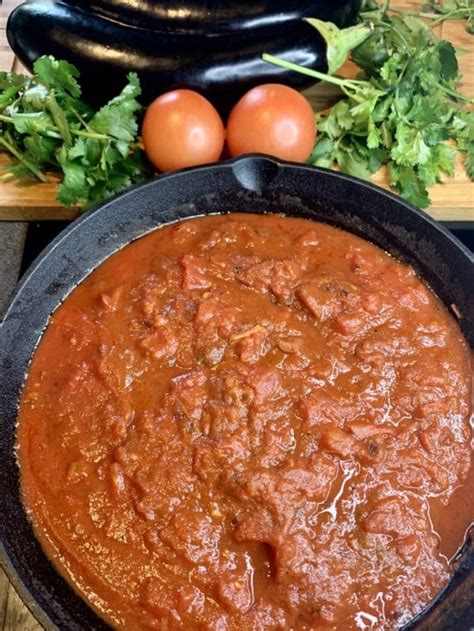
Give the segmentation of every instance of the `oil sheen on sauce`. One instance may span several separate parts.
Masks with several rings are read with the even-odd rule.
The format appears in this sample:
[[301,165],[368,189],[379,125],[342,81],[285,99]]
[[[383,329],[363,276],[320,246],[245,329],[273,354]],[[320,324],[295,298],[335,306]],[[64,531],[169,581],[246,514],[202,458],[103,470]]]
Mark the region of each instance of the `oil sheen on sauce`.
[[456,322],[412,270],[361,239],[327,225],[290,217],[235,214],[194,219],[164,227],[127,246],[96,269],[55,312],[34,356],[20,405],[18,437],[23,496],[38,538],[59,570],[98,613],[117,629],[300,630],[393,630],[408,622],[446,585],[451,573],[449,562],[472,519],[471,416],[471,372],[469,351]]

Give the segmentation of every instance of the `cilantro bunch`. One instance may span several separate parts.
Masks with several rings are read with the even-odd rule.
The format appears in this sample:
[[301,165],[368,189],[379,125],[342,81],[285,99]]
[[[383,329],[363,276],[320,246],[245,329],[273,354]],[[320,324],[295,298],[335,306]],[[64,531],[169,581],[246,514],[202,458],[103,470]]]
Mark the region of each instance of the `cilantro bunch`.
[[65,61],[58,61],[48,56],[36,60],[33,77],[4,72],[0,73],[0,151],[5,150],[10,154],[12,161],[2,179],[30,177],[43,182],[49,181],[47,173],[53,170],[62,170],[63,180],[59,187],[58,200],[66,205],[90,206],[144,178],[145,167],[142,163],[141,152],[136,142],[138,131],[137,117],[142,109],[136,98],[141,94],[138,77],[131,73],[122,92],[96,112],[80,99],[81,91],[78,81],[78,69]]
[[444,0],[444,2],[436,0],[427,0],[423,6],[425,12],[420,14],[420,16],[435,20],[434,25],[446,20],[459,19],[466,19],[466,29],[470,34],[474,34],[474,4],[473,0]]
[[[315,77],[339,86],[344,96],[328,113],[318,115],[319,132],[314,151],[310,159],[311,163],[325,167],[337,166],[341,171],[367,179],[383,165],[387,168],[391,185],[407,200],[422,208],[428,207],[430,203],[427,188],[441,180],[444,175],[453,175],[456,150],[465,154],[464,167],[470,178],[474,180],[474,113],[472,107],[473,100],[459,93],[456,88],[460,80],[456,51],[450,42],[440,40],[421,16],[397,11],[391,12],[387,1],[382,8],[377,2],[369,0],[361,19],[370,26],[369,33],[352,51],[351,59],[361,69],[356,79],[346,79],[294,65],[269,55],[263,55],[265,60]],[[339,32],[339,42],[344,42],[345,30]],[[463,16],[469,19],[470,13]]]

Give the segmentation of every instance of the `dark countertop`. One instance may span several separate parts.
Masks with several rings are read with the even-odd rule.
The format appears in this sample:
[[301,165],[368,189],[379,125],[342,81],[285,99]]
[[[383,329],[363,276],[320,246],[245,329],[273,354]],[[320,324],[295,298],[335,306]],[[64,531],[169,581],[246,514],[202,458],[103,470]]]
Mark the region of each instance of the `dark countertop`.
[[[24,222],[0,222],[0,320],[3,315],[18,278],[20,272],[28,224]],[[0,568],[0,630],[5,631],[41,631],[42,627],[36,622],[14,590],[4,572]]]
[[8,300],[18,279],[21,266],[25,239],[27,231],[27,224],[23,222],[4,222],[0,224],[0,318],[3,313],[7,305]]

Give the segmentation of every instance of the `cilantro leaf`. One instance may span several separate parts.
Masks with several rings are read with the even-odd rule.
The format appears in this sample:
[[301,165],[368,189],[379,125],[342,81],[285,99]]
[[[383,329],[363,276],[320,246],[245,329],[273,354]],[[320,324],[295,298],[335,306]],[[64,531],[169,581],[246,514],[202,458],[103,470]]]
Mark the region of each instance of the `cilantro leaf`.
[[0,112],[6,108],[15,98],[17,94],[21,91],[28,82],[28,78],[24,76],[14,73],[9,73],[1,71],[0,74],[0,90],[2,91],[0,94]]
[[380,129],[377,127],[372,118],[370,118],[368,122],[367,148],[374,149],[379,147],[382,138]]
[[335,153],[336,149],[334,144],[329,137],[324,137],[321,141],[316,144],[312,153],[309,159],[310,163],[318,166],[327,168],[331,167],[335,159]]
[[449,41],[442,41],[436,46],[436,50],[440,64],[440,73],[442,78],[447,81],[452,81],[457,78],[459,69],[455,48]]
[[455,149],[444,144],[440,144],[433,148],[430,161],[419,167],[419,172],[421,179],[425,182],[427,186],[431,186],[440,181],[443,174],[452,175],[454,174],[454,167]]
[[56,145],[57,143],[55,139],[37,133],[32,135],[27,136],[24,140],[25,149],[35,162],[40,165],[50,165],[54,166],[56,163]]
[[349,144],[341,144],[336,153],[336,161],[341,171],[363,179],[369,179],[371,174],[365,154],[361,147],[355,143]]
[[21,134],[41,134],[46,132],[51,129],[53,122],[51,117],[47,111],[38,111],[36,112],[21,112],[13,113],[11,117],[13,126],[16,131]]
[[464,163],[464,167],[467,174],[470,178],[470,179],[474,179],[474,145],[468,153],[467,154]]
[[138,131],[138,126],[135,114],[142,108],[136,99],[140,94],[140,87],[137,75],[134,73],[129,73],[129,82],[118,96],[113,99],[96,113],[89,123],[89,127],[96,132],[110,135],[119,140],[130,142],[134,140]]
[[430,201],[426,188],[419,175],[416,171],[408,167],[398,165],[392,162],[388,162],[388,171],[391,185],[398,190],[403,197],[414,205],[423,208],[428,208]]
[[0,71],[0,90],[6,90],[12,87],[20,89],[29,81],[27,77],[23,75],[18,74],[14,72],[10,72]]
[[73,205],[82,201],[86,198],[87,191],[86,180],[86,171],[79,162],[69,161],[62,158],[61,163],[64,174],[64,179],[59,188],[58,200],[65,205]]
[[38,81],[48,88],[54,88],[60,93],[66,93],[75,98],[79,98],[81,94],[81,90],[78,82],[79,72],[73,65],[63,60],[57,60],[50,56],[42,56],[34,64],[33,69]]
[[398,164],[406,166],[412,166],[424,164],[430,159],[431,153],[430,149],[424,141],[423,133],[414,127],[409,126],[404,123],[399,123],[396,128],[395,137],[395,141],[391,151],[391,155],[394,161]]

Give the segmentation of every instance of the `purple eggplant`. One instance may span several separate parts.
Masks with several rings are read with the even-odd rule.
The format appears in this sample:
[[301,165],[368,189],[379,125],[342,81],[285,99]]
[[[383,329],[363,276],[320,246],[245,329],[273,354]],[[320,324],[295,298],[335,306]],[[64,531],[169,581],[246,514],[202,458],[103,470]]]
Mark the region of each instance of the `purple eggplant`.
[[[344,25],[356,14],[359,1],[307,2],[304,10],[296,8],[299,3],[279,0],[255,2],[253,9],[244,9],[244,2],[193,2],[189,0],[183,3],[119,0],[71,0],[67,2],[48,0],[31,0],[17,7],[10,16],[7,27],[8,40],[15,53],[29,69],[39,56],[48,54],[71,62],[80,69],[84,98],[95,104],[101,103],[118,92],[123,86],[126,72],[138,72],[143,88],[142,102],[146,104],[165,91],[184,87],[196,90],[208,97],[224,113],[246,91],[256,85],[267,82],[280,82],[301,90],[315,82],[311,78],[268,64],[261,59],[261,53],[267,52],[289,61],[322,71],[326,70],[326,45],[317,31],[300,18],[305,14],[312,14],[319,7],[319,15]],[[131,16],[135,16],[135,22],[125,23]],[[172,6],[182,8],[172,13]],[[286,5],[290,7],[288,13],[283,10]],[[237,28],[240,13],[241,28]]]

